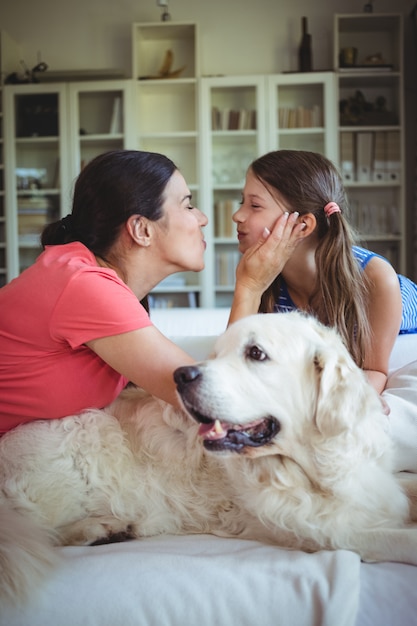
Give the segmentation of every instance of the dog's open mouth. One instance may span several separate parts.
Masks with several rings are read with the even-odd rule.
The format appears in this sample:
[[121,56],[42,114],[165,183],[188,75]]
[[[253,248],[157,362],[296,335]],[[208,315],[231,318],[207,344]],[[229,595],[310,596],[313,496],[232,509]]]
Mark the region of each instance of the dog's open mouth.
[[222,422],[218,419],[214,420],[209,419],[205,416],[197,415],[193,415],[197,421],[202,422],[199,431],[199,435],[203,438],[205,448],[211,451],[223,451],[225,450],[239,452],[248,446],[255,447],[263,446],[270,442],[280,429],[279,422],[274,418],[270,416],[244,425],[232,425],[226,422]]

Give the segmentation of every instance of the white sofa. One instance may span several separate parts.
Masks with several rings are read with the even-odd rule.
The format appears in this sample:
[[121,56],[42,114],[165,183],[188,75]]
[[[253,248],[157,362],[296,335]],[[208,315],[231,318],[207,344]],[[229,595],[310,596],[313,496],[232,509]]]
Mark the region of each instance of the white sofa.
[[[226,308],[211,308],[207,309],[199,308],[164,308],[151,310],[152,321],[163,333],[188,350],[197,359],[204,358],[210,349],[216,337],[226,329],[230,310]],[[400,335],[395,345],[391,356],[390,367],[391,372],[399,368],[404,364],[417,360],[417,335]]]
[[[65,559],[52,578],[40,590],[34,603],[11,610],[0,607],[0,626],[330,626],[410,626],[417,623],[417,567],[392,563],[363,564],[355,553],[341,550],[308,554],[263,545],[253,541],[218,538],[206,535],[184,537],[166,536],[122,543],[88,547],[67,547],[58,549]],[[228,310],[171,310],[155,311],[152,315],[155,324],[198,359],[204,358],[209,352],[216,336],[226,328]],[[392,356],[391,370],[395,371],[403,364],[417,359],[417,335],[399,337]]]

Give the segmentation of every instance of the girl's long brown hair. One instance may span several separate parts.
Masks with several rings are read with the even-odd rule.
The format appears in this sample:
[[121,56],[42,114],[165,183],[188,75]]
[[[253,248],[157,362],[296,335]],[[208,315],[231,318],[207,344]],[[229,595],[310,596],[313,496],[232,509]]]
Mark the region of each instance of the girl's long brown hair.
[[[317,270],[317,283],[310,310],[322,323],[337,328],[356,363],[362,367],[366,349],[369,344],[370,332],[367,310],[367,288],[365,276],[353,254],[354,235],[346,217],[348,209],[346,196],[341,178],[335,166],[326,157],[313,152],[289,150],[279,150],[265,155],[254,161],[250,167],[255,176],[272,191],[276,190],[281,196],[291,212],[298,211],[301,215],[311,213],[315,216],[317,223],[318,246],[315,255]],[[280,278],[279,275],[261,298],[260,312],[272,312],[278,299]],[[326,217],[323,207],[330,202],[337,202],[341,212]]]

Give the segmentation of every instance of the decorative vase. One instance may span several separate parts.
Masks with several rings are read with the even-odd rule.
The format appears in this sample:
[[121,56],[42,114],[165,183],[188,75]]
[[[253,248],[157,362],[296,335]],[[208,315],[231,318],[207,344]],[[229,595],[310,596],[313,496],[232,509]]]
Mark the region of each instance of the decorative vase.
[[302,17],[302,36],[298,51],[299,71],[304,72],[312,71],[312,39],[311,34],[308,34],[308,30],[307,17]]

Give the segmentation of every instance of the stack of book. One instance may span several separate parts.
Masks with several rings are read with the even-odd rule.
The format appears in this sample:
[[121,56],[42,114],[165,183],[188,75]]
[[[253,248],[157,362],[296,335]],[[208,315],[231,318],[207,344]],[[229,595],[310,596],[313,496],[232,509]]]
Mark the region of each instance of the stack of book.
[[223,109],[214,106],[212,109],[212,131],[221,130],[256,130],[257,126],[256,110],[240,109],[231,109],[227,108]]
[[341,164],[342,176],[347,183],[355,181],[362,182],[382,182],[386,181],[394,182],[399,181],[401,172],[401,156],[400,135],[398,131],[343,131],[340,136]]
[[279,107],[278,112],[278,126],[282,129],[307,128],[323,127],[323,116],[322,107],[319,105],[315,105],[311,108],[300,106],[294,108],[288,107]]

